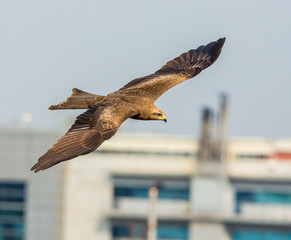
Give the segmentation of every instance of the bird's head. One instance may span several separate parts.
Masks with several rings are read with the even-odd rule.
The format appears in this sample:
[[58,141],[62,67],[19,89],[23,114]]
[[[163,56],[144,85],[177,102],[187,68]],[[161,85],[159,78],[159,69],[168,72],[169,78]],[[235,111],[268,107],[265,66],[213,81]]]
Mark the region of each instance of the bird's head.
[[156,111],[151,114],[151,120],[161,120],[165,122],[166,124],[167,120],[166,115],[160,110],[158,111]]

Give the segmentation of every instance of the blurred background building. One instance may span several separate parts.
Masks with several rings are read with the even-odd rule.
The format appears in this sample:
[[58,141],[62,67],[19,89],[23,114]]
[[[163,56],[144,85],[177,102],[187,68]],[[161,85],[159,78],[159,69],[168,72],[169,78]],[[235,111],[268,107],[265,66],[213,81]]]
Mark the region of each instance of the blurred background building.
[[147,239],[147,222],[149,211],[148,189],[155,184],[158,188],[157,211],[157,240],[193,240],[197,239],[210,240],[282,240],[291,239],[291,139],[227,138],[227,104],[226,97],[222,96],[217,120],[211,109],[205,108],[202,113],[201,135],[199,139],[181,136],[148,134],[120,134],[104,144],[95,152],[61,164],[37,174],[30,172],[30,168],[35,162],[61,134],[29,130],[17,131],[5,130],[0,133],[0,240],[53,240],[91,240],[95,239],[106,240],[130,240]]

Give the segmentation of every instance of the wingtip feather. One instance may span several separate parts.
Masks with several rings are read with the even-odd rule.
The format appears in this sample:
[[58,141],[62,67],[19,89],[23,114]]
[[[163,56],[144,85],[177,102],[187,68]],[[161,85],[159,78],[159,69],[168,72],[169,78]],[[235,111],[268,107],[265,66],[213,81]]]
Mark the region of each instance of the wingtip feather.
[[172,60],[168,62],[159,70],[155,73],[168,73],[172,71],[175,72],[183,72],[191,77],[193,77],[199,73],[204,69],[208,67],[214,63],[220,55],[221,51],[226,39],[224,37],[212,42],[211,42],[205,46],[203,45],[195,49],[190,50],[186,53],[184,53]]
[[37,172],[41,170],[39,169],[38,168],[38,163],[37,163],[34,165],[33,166],[30,170],[34,172],[34,173],[38,173]]

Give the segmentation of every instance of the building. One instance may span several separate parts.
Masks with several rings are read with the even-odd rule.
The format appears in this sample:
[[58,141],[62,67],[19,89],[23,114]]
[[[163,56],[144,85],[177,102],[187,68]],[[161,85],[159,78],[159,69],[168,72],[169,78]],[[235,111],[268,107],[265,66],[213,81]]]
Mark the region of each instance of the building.
[[30,172],[30,168],[35,162],[61,134],[44,132],[3,130],[0,137],[0,239],[57,240],[93,239],[112,240],[146,239],[148,210],[148,189],[155,184],[159,184],[157,239],[191,240],[195,239],[240,240],[291,239],[291,139],[272,140],[256,138],[229,138],[226,154],[227,161],[202,160],[197,158],[201,141],[189,137],[133,134],[117,134],[113,139],[104,143],[98,151],[61,164],[37,174]]

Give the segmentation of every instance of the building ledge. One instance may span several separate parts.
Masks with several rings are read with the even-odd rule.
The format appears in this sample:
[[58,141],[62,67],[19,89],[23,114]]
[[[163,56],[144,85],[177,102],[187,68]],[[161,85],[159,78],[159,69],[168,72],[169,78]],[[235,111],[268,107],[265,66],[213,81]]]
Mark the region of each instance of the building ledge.
[[[257,226],[290,227],[291,223],[291,218],[289,219],[267,218],[263,217],[262,218],[258,217],[248,217],[234,214],[229,216],[218,214],[214,215],[206,214],[174,214],[169,213],[163,214],[158,215],[158,221],[170,221],[191,222],[210,223],[208,224],[215,223],[219,223],[229,225],[240,225]],[[148,216],[143,213],[127,213],[123,211],[117,210],[112,210],[105,215],[109,219],[135,220],[146,221]]]

